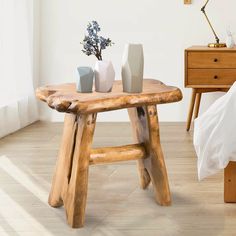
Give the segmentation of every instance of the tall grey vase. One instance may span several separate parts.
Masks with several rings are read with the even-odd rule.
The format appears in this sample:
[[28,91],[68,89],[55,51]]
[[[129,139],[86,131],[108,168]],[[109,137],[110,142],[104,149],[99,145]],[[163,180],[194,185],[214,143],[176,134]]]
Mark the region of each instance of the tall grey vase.
[[122,63],[122,78],[123,90],[124,92],[133,93],[138,93],[142,92],[143,86],[143,75],[144,63],[143,48],[141,44],[127,44],[124,51]]
[[94,73],[92,68],[90,67],[78,67],[77,70],[77,74],[76,72],[77,77],[76,86],[77,92],[85,93],[89,93],[92,92],[93,84]]

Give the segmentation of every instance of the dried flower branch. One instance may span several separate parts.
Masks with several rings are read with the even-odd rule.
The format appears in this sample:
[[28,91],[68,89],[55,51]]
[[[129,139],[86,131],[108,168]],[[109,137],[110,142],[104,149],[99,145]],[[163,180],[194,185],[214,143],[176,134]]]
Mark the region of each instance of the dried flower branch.
[[106,49],[106,47],[111,46],[114,44],[111,40],[110,38],[105,38],[101,36],[98,35],[98,32],[102,31],[97,21],[92,21],[92,22],[88,24],[87,29],[88,35],[85,35],[84,39],[81,43],[83,46],[83,50],[81,51],[87,55],[87,56],[94,55],[95,55],[98,60],[102,60],[102,50]]

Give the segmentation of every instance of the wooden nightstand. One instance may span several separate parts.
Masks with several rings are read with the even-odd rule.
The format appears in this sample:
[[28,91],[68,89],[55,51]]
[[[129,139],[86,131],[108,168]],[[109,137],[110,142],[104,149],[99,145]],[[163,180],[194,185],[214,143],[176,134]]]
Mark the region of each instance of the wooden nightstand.
[[185,50],[185,88],[192,88],[192,95],[187,122],[187,131],[189,131],[191,124],[193,112],[194,110],[194,118],[197,118],[199,110],[202,92],[203,93],[220,91],[227,92],[231,86],[236,80],[236,48],[231,49],[225,48],[209,48],[205,46],[194,46]]

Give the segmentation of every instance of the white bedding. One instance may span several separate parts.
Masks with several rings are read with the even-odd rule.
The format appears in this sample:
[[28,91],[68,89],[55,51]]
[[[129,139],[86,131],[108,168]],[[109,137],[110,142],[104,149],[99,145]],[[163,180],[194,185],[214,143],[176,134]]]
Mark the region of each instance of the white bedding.
[[226,94],[215,101],[206,112],[202,114],[199,118],[195,119],[194,124],[194,145],[198,158],[198,176],[199,180],[214,174],[220,170],[225,168],[230,161],[236,161],[236,81],[231,88]]

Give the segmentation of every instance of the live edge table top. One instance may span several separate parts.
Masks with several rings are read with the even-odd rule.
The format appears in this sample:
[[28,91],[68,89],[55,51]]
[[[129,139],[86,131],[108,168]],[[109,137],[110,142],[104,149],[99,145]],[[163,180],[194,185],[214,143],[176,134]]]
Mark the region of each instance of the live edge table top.
[[112,91],[108,93],[101,93],[97,92],[89,93],[80,93],[76,92],[76,86],[74,83],[70,83],[64,84],[41,87],[36,90],[36,97],[45,102],[52,108],[60,112],[87,114],[107,111],[125,108],[142,106],[145,105],[149,105],[169,103],[180,101],[182,98],[182,94],[179,88],[171,86],[168,86],[157,80],[151,79],[144,79],[143,84],[143,93],[127,93],[123,92],[122,81],[120,80],[115,81],[113,87]]

